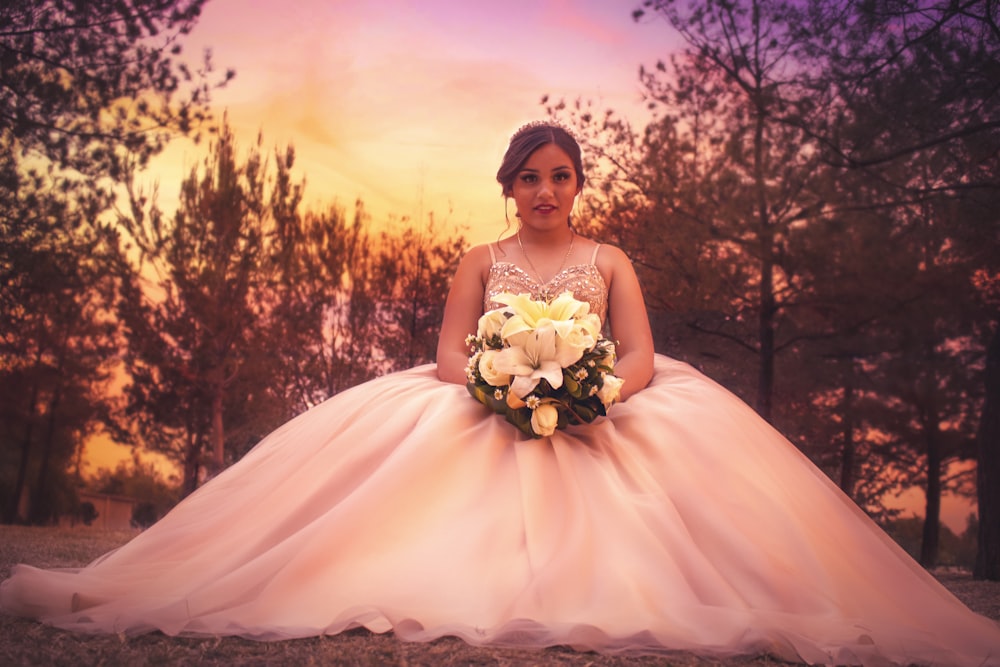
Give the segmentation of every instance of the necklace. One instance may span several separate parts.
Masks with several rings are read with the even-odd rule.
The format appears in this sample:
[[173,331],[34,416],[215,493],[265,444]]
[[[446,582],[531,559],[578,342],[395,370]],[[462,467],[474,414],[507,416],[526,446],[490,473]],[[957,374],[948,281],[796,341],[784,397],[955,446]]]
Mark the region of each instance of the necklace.
[[[521,252],[531,269],[535,274],[538,280],[540,289],[540,296],[547,300],[549,297],[547,284],[551,281],[544,281],[540,273],[536,268],[527,254],[523,245],[520,235],[520,229],[516,235],[519,247]],[[571,238],[570,243],[557,272],[553,276],[553,278],[561,273],[565,267],[567,261],[572,252],[575,239],[575,231],[571,230]]]

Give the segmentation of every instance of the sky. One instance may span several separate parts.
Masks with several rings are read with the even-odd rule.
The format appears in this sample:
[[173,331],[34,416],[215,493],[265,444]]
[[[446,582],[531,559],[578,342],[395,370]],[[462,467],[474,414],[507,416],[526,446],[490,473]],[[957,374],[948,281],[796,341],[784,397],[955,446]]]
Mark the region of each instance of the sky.
[[[638,75],[640,65],[650,65],[680,48],[680,39],[664,20],[631,19],[639,0],[561,0],[486,2],[431,0],[284,0],[210,0],[185,45],[185,56],[196,60],[207,47],[218,70],[234,67],[237,77],[213,96],[213,108],[226,115],[245,151],[262,131],[266,148],[282,148],[292,142],[297,153],[297,174],[306,178],[307,205],[322,209],[334,202],[350,210],[360,197],[375,222],[407,217],[415,224],[425,224],[431,213],[438,222],[459,226],[472,244],[495,239],[504,226],[504,206],[494,177],[510,135],[523,123],[546,116],[540,99],[593,100],[599,109],[610,108],[643,124],[646,119]],[[181,179],[204,155],[204,147],[176,141],[155,164],[150,177],[158,180],[164,206],[175,196]]]
[[[213,108],[228,118],[243,154],[262,132],[266,149],[295,145],[297,176],[306,179],[306,206],[321,210],[334,203],[350,211],[359,197],[376,223],[403,218],[422,226],[432,214],[438,224],[453,225],[473,244],[494,240],[505,230],[504,207],[495,175],[510,135],[523,123],[546,116],[540,99],[592,100],[600,111],[609,107],[641,128],[647,118],[638,76],[640,65],[651,66],[684,48],[682,41],[665,21],[649,17],[637,23],[631,16],[642,0],[507,0],[500,2],[429,0],[209,0],[196,27],[183,44],[186,57],[195,63],[204,49],[211,49],[216,70],[236,69],[236,78],[213,94]],[[207,147],[176,140],[144,176],[159,183],[160,205],[171,209],[182,179],[205,157]],[[88,445],[88,472],[131,456],[128,449],[102,439]],[[958,532],[964,530],[969,504],[946,498],[943,519]],[[922,494],[916,489],[900,502],[922,514]]]

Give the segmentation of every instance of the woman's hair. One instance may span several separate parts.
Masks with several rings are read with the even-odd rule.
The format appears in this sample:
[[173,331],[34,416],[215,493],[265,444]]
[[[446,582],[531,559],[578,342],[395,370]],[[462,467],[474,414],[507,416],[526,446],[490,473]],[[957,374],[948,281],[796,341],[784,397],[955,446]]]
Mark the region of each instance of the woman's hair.
[[516,175],[534,152],[545,144],[553,143],[565,152],[571,158],[576,174],[578,187],[582,187],[585,180],[580,146],[568,131],[555,123],[544,121],[536,121],[522,126],[512,137],[497,174],[497,180],[502,187],[502,194],[506,197],[511,196]]

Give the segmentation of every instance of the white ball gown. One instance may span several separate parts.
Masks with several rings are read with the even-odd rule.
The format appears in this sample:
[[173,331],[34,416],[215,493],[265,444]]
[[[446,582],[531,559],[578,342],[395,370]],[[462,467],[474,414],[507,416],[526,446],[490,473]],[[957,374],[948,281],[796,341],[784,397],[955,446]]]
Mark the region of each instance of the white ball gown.
[[[234,465],[184,500],[152,528],[82,569],[51,570],[19,565],[0,589],[1,608],[63,628],[101,633],[160,631],[169,635],[232,635],[271,640],[330,634],[361,626],[418,642],[453,634],[473,644],[526,647],[562,645],[605,652],[682,650],[717,657],[765,652],[794,661],[828,664],[1000,665],[1000,625],[970,611],[894,543],[792,445],[740,400],[684,363],[657,355],[652,383],[591,425],[570,427],[546,438],[532,440],[470,397],[463,386],[440,382],[431,364],[392,374],[342,392],[277,429]],[[553,280],[603,313],[607,293],[595,266],[570,267]],[[486,295],[539,287],[518,268],[497,262]]]

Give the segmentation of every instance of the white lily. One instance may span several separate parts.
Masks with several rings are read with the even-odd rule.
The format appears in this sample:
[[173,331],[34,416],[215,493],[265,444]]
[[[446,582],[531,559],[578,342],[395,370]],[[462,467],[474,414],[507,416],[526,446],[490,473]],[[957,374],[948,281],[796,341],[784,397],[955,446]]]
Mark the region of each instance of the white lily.
[[562,366],[559,362],[556,344],[556,329],[552,326],[545,326],[525,333],[522,339],[522,344],[508,347],[500,351],[493,359],[493,366],[497,371],[513,376],[510,386],[510,392],[522,398],[535,389],[541,379],[545,379],[552,388],[560,388],[563,382]]
[[549,312],[548,317],[554,320],[573,320],[589,313],[589,303],[582,301],[576,299],[570,291],[565,291],[548,303]]
[[589,312],[589,304],[575,299],[570,291],[565,291],[550,302],[534,300],[529,294],[519,294],[503,293],[493,298],[495,302],[508,305],[514,314],[503,325],[501,336],[512,345],[523,345],[523,338],[525,334],[544,325],[551,323],[558,335],[564,338],[569,335],[577,321],[575,318],[586,316]]

